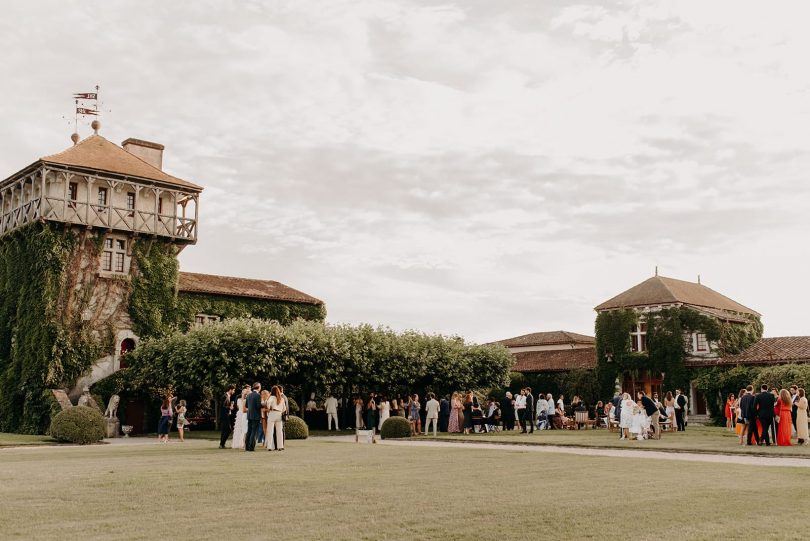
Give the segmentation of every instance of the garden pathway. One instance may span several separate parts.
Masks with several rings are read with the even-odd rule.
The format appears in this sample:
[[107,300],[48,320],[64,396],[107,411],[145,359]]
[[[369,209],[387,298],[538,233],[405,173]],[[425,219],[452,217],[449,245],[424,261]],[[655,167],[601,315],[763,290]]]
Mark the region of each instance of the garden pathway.
[[[810,459],[783,457],[771,457],[736,455],[700,453],[613,449],[585,448],[565,446],[480,443],[457,442],[430,440],[378,440],[378,444],[443,448],[466,448],[510,451],[571,454],[575,455],[626,458],[642,458],[664,460],[670,460],[763,466],[774,466],[810,468]],[[318,441],[349,442],[354,443],[354,435],[350,436],[340,436],[318,437]]]

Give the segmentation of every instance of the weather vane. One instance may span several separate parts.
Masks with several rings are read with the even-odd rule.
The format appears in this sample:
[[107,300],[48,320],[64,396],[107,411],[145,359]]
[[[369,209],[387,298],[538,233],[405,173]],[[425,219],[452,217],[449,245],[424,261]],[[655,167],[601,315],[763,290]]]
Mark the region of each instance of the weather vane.
[[[73,96],[75,105],[74,128],[74,132],[71,137],[75,145],[80,137],[78,134],[78,124],[79,116],[85,117],[89,116],[98,117],[101,112],[99,109],[99,91],[100,87],[96,84],[94,92],[74,93]],[[91,124],[95,134],[97,134],[100,127],[100,123],[96,118]]]

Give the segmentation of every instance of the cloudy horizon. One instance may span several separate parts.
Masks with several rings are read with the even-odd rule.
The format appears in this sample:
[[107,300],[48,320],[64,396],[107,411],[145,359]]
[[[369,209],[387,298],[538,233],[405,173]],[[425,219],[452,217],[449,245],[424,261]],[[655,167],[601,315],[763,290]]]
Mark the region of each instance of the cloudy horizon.
[[[134,137],[165,144],[164,170],[203,186],[198,244],[180,254],[183,271],[277,280],[326,301],[330,323],[368,323],[449,334],[484,342],[547,329],[593,334],[594,306],[653,275],[657,265],[660,275],[702,283],[763,314],[766,336],[810,334],[802,307],[810,305],[807,202],[810,195],[810,73],[805,58],[810,46],[799,3],[770,6],[746,2],[520,2],[347,1],[199,2],[177,6],[159,2],[46,2],[6,5],[0,31],[4,129],[0,133],[0,177],[5,178],[33,161],[70,146],[72,94],[101,86],[103,109],[101,135],[116,143]],[[91,133],[87,120],[79,128],[83,138]]]

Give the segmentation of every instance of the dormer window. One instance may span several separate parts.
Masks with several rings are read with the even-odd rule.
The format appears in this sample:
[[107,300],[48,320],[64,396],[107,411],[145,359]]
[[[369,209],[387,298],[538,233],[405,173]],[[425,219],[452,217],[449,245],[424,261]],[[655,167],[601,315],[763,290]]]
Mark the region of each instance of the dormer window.
[[639,323],[632,326],[630,335],[631,339],[631,352],[644,352],[647,350],[646,345],[647,323]]

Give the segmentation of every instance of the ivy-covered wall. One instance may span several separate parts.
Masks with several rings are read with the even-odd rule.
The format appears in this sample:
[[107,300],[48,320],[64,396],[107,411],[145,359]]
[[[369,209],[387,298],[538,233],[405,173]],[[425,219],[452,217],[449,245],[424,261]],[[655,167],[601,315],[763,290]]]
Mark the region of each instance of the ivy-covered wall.
[[39,433],[45,432],[50,414],[50,403],[43,399],[47,388],[70,386],[110,344],[101,328],[93,328],[93,313],[87,314],[95,283],[76,280],[80,273],[92,272],[85,262],[98,260],[99,240],[89,231],[74,232],[57,225],[34,223],[0,239],[0,431]]
[[184,324],[183,330],[187,329],[194,320],[194,316],[199,313],[218,316],[223,319],[244,318],[254,318],[268,320],[275,320],[283,325],[287,325],[298,319],[314,321],[323,321],[326,315],[324,306],[310,304],[247,298],[238,298],[216,295],[185,292],[179,292],[178,297],[178,311]]
[[747,316],[749,323],[744,324],[723,322],[687,307],[676,307],[644,314],[647,325],[647,353],[635,353],[630,351],[630,334],[632,326],[639,322],[639,314],[633,310],[617,310],[598,314],[596,321],[597,374],[601,395],[612,396],[615,379],[625,372],[645,369],[665,374],[666,389],[687,388],[693,375],[686,367],[684,363],[688,353],[684,339],[685,334],[696,332],[705,334],[708,341],[717,343],[721,354],[737,354],[761,338],[763,327],[757,316]]
[[177,292],[179,266],[176,247],[170,243],[153,240],[137,240],[132,247],[133,271],[129,308],[135,334],[143,339],[164,336],[176,330],[187,331],[193,323],[195,315],[201,313],[218,316],[222,319],[251,318],[277,321],[283,325],[287,325],[298,319],[323,321],[326,314],[324,305],[234,297],[201,293]]

